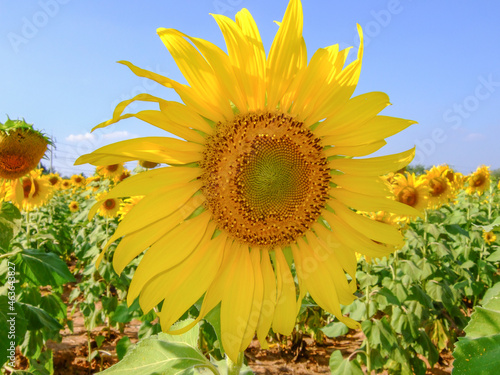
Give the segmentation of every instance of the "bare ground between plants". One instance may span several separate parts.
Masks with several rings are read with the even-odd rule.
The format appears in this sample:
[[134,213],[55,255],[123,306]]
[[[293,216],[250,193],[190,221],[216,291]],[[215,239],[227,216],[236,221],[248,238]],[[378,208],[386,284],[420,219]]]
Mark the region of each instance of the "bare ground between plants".
[[[352,331],[346,335],[333,339],[326,338],[322,344],[316,342],[311,338],[305,336],[299,345],[293,345],[289,340],[286,345],[278,344],[271,345],[270,349],[262,350],[257,340],[253,340],[245,354],[248,364],[257,375],[265,375],[286,374],[295,375],[318,374],[331,374],[328,364],[331,353],[335,350],[341,350],[345,359],[361,346],[364,336],[361,331]],[[54,353],[54,375],[79,375],[94,374],[111,366],[118,361],[116,353],[116,343],[125,335],[129,337],[132,343],[137,342],[137,335],[141,322],[137,320],[127,323],[123,335],[117,330],[112,329],[110,335],[105,326],[97,327],[91,334],[91,350],[95,349],[96,345],[94,338],[99,334],[107,337],[100,349],[100,356],[88,363],[88,339],[82,314],[78,310],[73,316],[73,333],[67,327],[62,333],[62,342],[58,343],[49,341],[47,345]],[[428,369],[427,373],[437,375],[451,374],[453,358],[449,352],[443,351],[440,355],[439,361],[432,369]],[[27,363],[26,359],[18,355],[17,369],[27,369]]]

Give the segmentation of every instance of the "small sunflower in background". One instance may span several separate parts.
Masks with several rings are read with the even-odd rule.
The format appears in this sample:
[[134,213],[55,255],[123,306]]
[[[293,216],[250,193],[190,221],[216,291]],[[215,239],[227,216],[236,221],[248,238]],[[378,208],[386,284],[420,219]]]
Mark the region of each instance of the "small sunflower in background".
[[481,196],[484,192],[484,191],[488,189],[490,185],[490,174],[489,167],[483,165],[479,167],[478,166],[477,170],[467,177],[466,184],[465,183],[466,189],[466,193],[470,195],[476,193]]
[[[441,205],[446,204],[455,197],[454,191],[451,184],[449,179],[443,175],[443,168],[435,167],[435,166],[420,177],[427,185],[429,187],[428,204],[430,208],[439,208]],[[453,178],[454,180],[454,173]]]
[[59,189],[62,181],[62,179],[59,174],[55,173],[52,173],[45,176],[44,177],[50,184],[54,189]]
[[120,200],[112,197],[108,197],[108,193],[104,193],[96,196],[97,204],[92,207],[89,214],[89,218],[92,218],[96,213],[104,217],[109,218],[113,218],[118,216],[118,212],[120,208]]
[[36,208],[41,207],[52,197],[53,189],[49,182],[44,178],[40,177],[42,171],[32,171],[26,176],[21,178],[17,184],[11,186],[11,187],[6,194],[6,200],[13,202],[18,208],[27,211],[31,211]]
[[490,244],[496,241],[497,237],[495,233],[491,231],[483,231],[482,238],[483,236],[484,241],[488,244]]
[[[373,257],[382,257],[404,244],[402,234],[392,225],[372,220],[354,211],[374,211],[382,209],[400,215],[419,215],[414,208],[388,198],[387,186],[379,177],[407,166],[415,154],[413,149],[395,155],[357,159],[371,154],[385,145],[385,139],[416,122],[377,114],[391,103],[386,93],[372,92],[351,98],[358,82],[363,54],[363,34],[359,26],[360,43],[356,60],[346,64],[349,49],[339,50],[338,45],[319,49],[309,60],[302,34],[303,22],[302,6],[300,0],[291,0],[267,57],[255,21],[245,8],[236,14],[236,22],[224,16],[213,15],[226,41],[227,53],[208,41],[190,37],[174,29],[159,29],[158,33],[188,82],[184,84],[124,62],[136,75],[148,78],[176,91],[183,103],[168,101],[145,93],[118,104],[112,119],[95,127],[101,128],[130,117],[142,119],[178,137],[149,137],[132,139],[105,146],[79,158],[75,164],[89,163],[98,166],[143,160],[168,166],[145,171],[126,179],[111,190],[106,198],[144,196],[123,219],[105,249],[118,238],[124,237],[115,250],[113,264],[119,274],[132,259],[148,248],[134,275],[128,294],[128,304],[137,299],[145,312],[164,302],[159,314],[162,330],[167,331],[200,297],[204,297],[197,322],[220,303],[222,346],[234,362],[256,334],[265,349],[269,330],[286,335],[292,332],[303,297],[308,292],[316,303],[351,328],[358,328],[360,324],[341,313],[340,304],[349,305],[356,297],[356,250]],[[122,114],[127,105],[137,100],[159,103],[159,110]],[[297,285],[290,269],[292,260],[295,265]],[[315,271],[310,273],[309,262],[315,263]]]
[[111,179],[112,180],[121,175],[124,169],[123,163],[115,163],[117,164],[113,164],[102,166],[97,166],[96,171],[97,174],[105,178]]
[[84,176],[80,175],[73,175],[71,178],[71,182],[73,187],[76,188],[83,188],[86,184],[86,179]]
[[61,190],[65,190],[70,189],[73,185],[71,180],[66,179],[62,179],[60,186]]
[[73,213],[78,211],[79,209],[79,203],[75,201],[72,201],[68,206],[71,212]]
[[414,174],[406,172],[405,174],[395,174],[393,184],[391,185],[392,191],[396,201],[415,208],[421,215],[428,208],[429,190],[423,180],[417,178]]
[[139,160],[138,163],[138,165],[145,169],[152,169],[158,166],[160,164],[158,163],[157,163],[145,160]]

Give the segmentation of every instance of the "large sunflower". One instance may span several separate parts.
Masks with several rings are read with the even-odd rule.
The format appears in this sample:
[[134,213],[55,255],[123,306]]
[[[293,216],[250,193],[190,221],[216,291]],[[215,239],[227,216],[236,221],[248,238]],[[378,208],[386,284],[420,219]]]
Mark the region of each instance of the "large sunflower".
[[[167,330],[191,305],[204,295],[199,320],[220,303],[222,345],[233,361],[246,348],[256,332],[264,348],[269,329],[285,335],[291,334],[303,296],[308,292],[317,303],[350,327],[359,327],[359,323],[341,314],[340,304],[350,304],[355,298],[356,251],[372,257],[381,257],[404,243],[401,234],[392,225],[375,221],[351,210],[370,211],[384,210],[402,215],[417,214],[413,208],[387,198],[387,188],[379,176],[402,168],[413,159],[414,150],[381,157],[352,159],[371,154],[385,145],[384,139],[408,127],[413,121],[376,115],[390,103],[387,95],[378,91],[351,98],[359,77],[363,52],[363,36],[358,26],[361,41],[356,60],[346,65],[348,49],[339,51],[338,45],[320,49],[308,60],[302,33],[303,19],[301,1],[291,0],[267,57],[255,22],[246,8],[236,14],[236,22],[222,15],[213,15],[226,41],[227,53],[208,41],[191,37],[172,29],[159,29],[158,33],[190,85],[185,85],[122,61],[138,76],[149,78],[177,92],[184,103],[172,102],[147,94],[141,94],[118,105],[112,119],[95,127],[102,128],[125,118],[136,117],[181,138],[151,137],[128,140],[105,146],[78,159],[76,164],[108,165],[136,160],[145,160],[169,166],[136,174],[117,185],[106,198],[145,196],[125,217],[107,245],[124,236],[115,251],[113,263],[118,273],[134,258],[149,247],[135,273],[128,294],[129,304],[138,298],[144,312],[164,301],[159,315],[163,330]],[[159,103],[159,110],[147,110],[134,114],[122,114],[127,105],[137,100]],[[299,285],[294,284],[293,263]]]

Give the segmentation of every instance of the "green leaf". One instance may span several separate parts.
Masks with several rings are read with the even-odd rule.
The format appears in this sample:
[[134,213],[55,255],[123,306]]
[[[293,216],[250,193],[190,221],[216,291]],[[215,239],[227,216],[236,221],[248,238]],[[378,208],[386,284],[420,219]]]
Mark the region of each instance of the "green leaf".
[[168,342],[159,340],[157,336],[153,336],[139,342],[134,348],[127,352],[124,358],[119,362],[105,371],[98,373],[105,375],[149,375],[158,374],[171,375],[183,373],[191,369],[205,367],[210,368],[216,371],[214,365],[209,362],[202,353],[191,346],[184,343],[176,342]]
[[58,331],[64,327],[48,313],[44,310],[38,307],[25,303],[19,302],[19,304],[23,310],[24,316],[28,323],[27,330],[36,330],[47,329],[51,331]]
[[221,355],[224,355],[224,350],[222,346],[222,342],[221,338],[222,336],[221,332],[220,313],[220,304],[219,304],[214,308],[207,314],[206,315],[204,319],[213,327],[218,339],[219,349],[221,353]]
[[445,228],[449,234],[451,234],[455,236],[460,235],[467,237],[469,237],[469,232],[462,228],[463,227],[457,224],[453,224],[451,225],[445,225]]
[[132,344],[129,337],[128,336],[124,336],[117,342],[116,347],[116,352],[119,360],[123,360],[122,359],[126,354],[128,349]]
[[0,208],[0,248],[7,250],[11,241],[17,234],[21,228],[21,220],[22,216],[19,210],[12,203],[6,202],[2,202]]
[[491,232],[496,226],[500,226],[500,216],[498,216],[491,224],[487,225],[480,225],[472,224],[477,227],[478,227],[487,232]]
[[454,366],[453,375],[473,375],[496,374],[500,366],[500,334],[482,337],[474,339],[462,338],[456,343],[454,352],[453,353],[455,360],[453,364]]
[[500,282],[497,282],[497,283],[487,290],[483,298],[481,304],[482,302],[483,306],[487,304],[490,299],[500,295]]
[[[478,306],[476,306],[475,311],[472,315],[468,325],[464,330],[468,338],[474,338],[491,335],[493,333],[500,333],[500,311],[494,311],[494,310]],[[490,303],[495,300],[494,299],[490,300]]]
[[319,329],[327,336],[331,338],[342,336],[348,333],[349,329],[344,323],[340,322],[333,322]]
[[68,282],[75,281],[65,262],[64,262],[56,255],[52,253],[47,253],[28,249],[18,253],[14,262],[18,265],[19,272],[36,285],[41,286],[50,285],[56,287]]
[[363,375],[363,370],[362,372],[361,367],[356,360],[350,361],[348,359],[344,359],[342,355],[340,350],[335,350],[332,354],[330,358],[329,365],[332,375]]
[[[198,347],[199,331],[199,324],[197,324],[188,331],[182,334],[176,335],[172,335],[164,333],[163,332],[158,334],[158,339],[168,342],[177,342],[184,343],[193,347]],[[183,328],[192,323],[195,319],[185,319],[187,320],[180,321],[172,325],[173,326],[169,329],[173,331]]]
[[486,260],[490,262],[495,262],[500,261],[500,249],[498,249],[487,257]]
[[[216,365],[220,374],[227,374],[228,369],[227,368],[227,360],[225,359],[217,361],[213,358],[211,358],[211,362]],[[240,370],[240,371],[239,375],[254,375],[254,373],[250,367],[244,364],[243,364]]]

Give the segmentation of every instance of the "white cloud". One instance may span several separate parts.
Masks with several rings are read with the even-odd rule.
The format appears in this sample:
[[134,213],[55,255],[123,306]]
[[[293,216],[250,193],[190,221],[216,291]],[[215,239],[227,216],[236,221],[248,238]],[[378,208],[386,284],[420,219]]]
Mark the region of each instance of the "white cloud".
[[470,133],[465,137],[465,141],[470,141],[470,142],[482,140],[486,139],[486,135],[481,133]]
[[72,134],[65,138],[66,141],[76,143],[84,141],[96,141],[100,139],[110,139],[127,138],[131,138],[136,137],[127,131],[115,131],[106,134],[102,134],[98,135],[89,133],[79,134]]
[[128,137],[132,137],[132,133],[131,135],[128,131],[117,131],[106,134],[103,134],[103,138],[105,139],[124,138]]
[[87,140],[92,140],[92,141],[96,139],[95,135],[87,132],[88,133],[82,134],[71,134],[67,137],[65,139],[66,141],[71,142],[79,142]]

